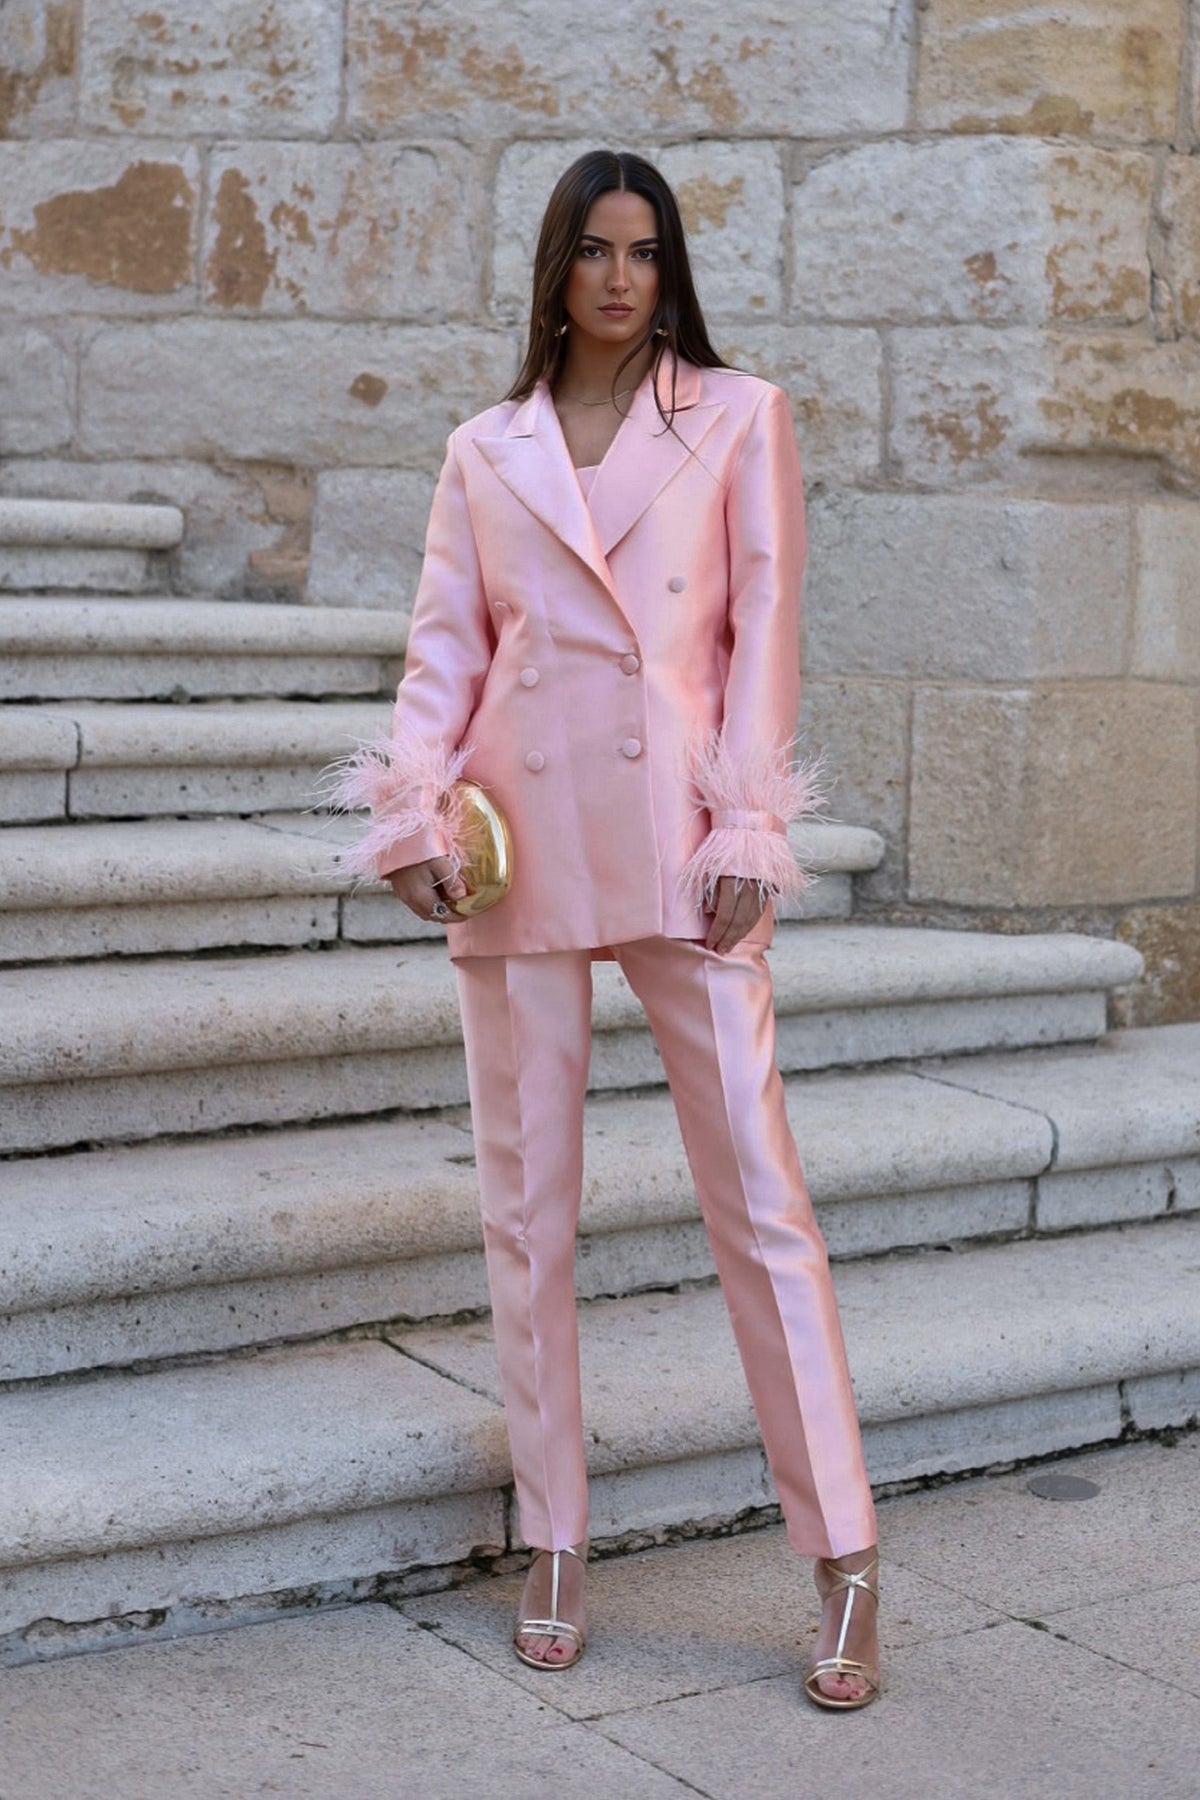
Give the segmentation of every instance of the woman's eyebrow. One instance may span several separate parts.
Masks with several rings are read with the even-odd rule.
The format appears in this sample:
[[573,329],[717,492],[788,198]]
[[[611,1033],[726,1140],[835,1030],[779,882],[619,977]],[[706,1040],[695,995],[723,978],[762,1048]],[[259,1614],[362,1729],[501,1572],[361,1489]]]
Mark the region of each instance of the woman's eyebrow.
[[[605,247],[612,247],[612,241],[598,235],[589,233],[582,233],[582,241],[594,242]],[[657,236],[653,236],[632,241],[629,247],[634,248],[657,244],[659,240]]]

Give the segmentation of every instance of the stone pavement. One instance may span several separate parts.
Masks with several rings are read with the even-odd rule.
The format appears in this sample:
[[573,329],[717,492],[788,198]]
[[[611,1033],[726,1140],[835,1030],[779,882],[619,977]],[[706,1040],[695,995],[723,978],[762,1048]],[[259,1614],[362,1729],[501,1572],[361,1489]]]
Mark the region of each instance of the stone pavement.
[[[1169,1443],[1145,1442],[882,1501],[884,1699],[860,1715],[821,1715],[801,1700],[797,1677],[816,1617],[806,1566],[792,1556],[778,1527],[599,1562],[592,1574],[592,1641],[574,1673],[540,1676],[516,1663],[507,1645],[520,1574],[481,1579],[451,1592],[295,1616],[241,1629],[25,1666],[0,1676],[0,1800],[241,1800],[268,1794],[295,1800],[511,1800],[542,1794],[581,1800],[648,1800],[692,1794],[730,1800],[806,1795],[815,1800],[991,1800],[1192,1800],[1200,1764],[1200,1581],[1192,1554],[1200,1516],[1200,1434]],[[1026,1483],[1052,1469],[1091,1479],[1101,1491],[1072,1504],[1035,1497]]]

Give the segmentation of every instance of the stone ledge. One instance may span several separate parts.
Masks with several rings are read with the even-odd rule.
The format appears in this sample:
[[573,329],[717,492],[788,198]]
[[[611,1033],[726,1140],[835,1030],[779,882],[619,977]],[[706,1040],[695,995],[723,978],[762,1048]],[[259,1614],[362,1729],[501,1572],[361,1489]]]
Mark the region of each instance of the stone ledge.
[[178,507],[160,504],[127,504],[50,499],[0,498],[0,545],[25,545],[39,548],[96,546],[148,550],[171,549],[182,541],[185,517]]
[[[433,1259],[482,1250],[472,1143],[465,1111],[445,1115],[282,1132],[271,1136],[119,1149],[0,1166],[0,1314],[193,1287]],[[788,1078],[788,1110],[816,1203],[842,1207],[885,1194],[903,1199],[928,1191],[1031,1178],[1050,1165],[1054,1137],[1046,1116],[911,1072],[890,1070]],[[587,1104],[583,1241],[697,1220],[698,1212],[670,1097],[659,1094],[593,1096]],[[679,1278],[657,1263],[644,1271],[646,1280]],[[81,1183],[90,1196],[85,1213],[78,1206]]]
[[0,598],[0,650],[11,655],[99,654],[104,655],[168,654],[261,654],[302,656],[317,651],[356,655],[402,656],[407,638],[407,620],[375,609],[333,608],[187,600],[148,595],[135,600],[91,599],[67,595],[39,595],[32,599]]
[[[348,893],[353,882],[339,867],[338,849],[358,832],[352,820],[275,815],[263,820],[146,820],[135,823],[99,822],[48,828],[12,828],[5,832],[0,877],[0,914],[34,908],[67,911],[93,906],[125,906],[258,896]],[[875,867],[883,856],[883,839],[870,830],[820,823],[792,827],[788,839],[818,873],[855,873]],[[390,894],[386,882],[366,883],[363,893]],[[234,762],[224,741],[219,747],[224,761]],[[295,758],[295,745],[284,745],[287,762]],[[29,754],[50,754],[50,745]]]
[[0,707],[0,768],[74,768],[161,769],[165,767],[293,767],[306,764],[315,769],[346,751],[354,740],[387,726],[389,706],[383,701],[314,702],[257,698],[235,705],[94,704],[50,701],[40,707]]
[[[246,1533],[265,1543],[281,1528],[322,1521],[323,1536],[307,1534],[307,1581],[397,1569],[397,1553],[376,1542],[372,1561],[349,1568],[343,1523],[401,1502],[437,1503],[505,1488],[508,1474],[492,1347],[483,1327],[398,1333],[396,1356],[379,1342],[291,1349],[179,1370],[12,1391],[0,1398],[5,1440],[16,1450],[0,1470],[1,1629],[14,1630],[49,1611],[70,1618],[69,1595],[82,1592],[86,1617],[171,1604],[191,1595],[187,1567],[200,1555],[210,1598],[243,1593]],[[1121,1430],[1120,1385],[1154,1389],[1159,1410],[1181,1425],[1195,1396],[1183,1377],[1200,1363],[1200,1323],[1191,1289],[1196,1227],[1178,1223],[1075,1236],[1058,1244],[1018,1244],[841,1266],[834,1271],[873,1480],[982,1467],[998,1459],[1113,1438]],[[652,1493],[658,1523],[713,1515],[696,1501],[714,1459],[741,1478],[725,1483],[725,1516],[765,1499],[757,1433],[718,1292],[710,1290],[584,1305],[581,1320],[589,1458],[606,1535],[625,1529]],[[273,1585],[290,1585],[287,1558],[279,1560]],[[94,1606],[99,1580],[107,1605]]]
[[[440,947],[416,944],[400,949],[353,949],[270,958],[80,964],[0,972],[0,1039],[5,1084],[20,1084],[284,1061],[299,1056],[349,1056],[461,1043],[452,970]],[[1025,936],[815,923],[779,926],[772,958],[778,1014],[814,1014],[970,999],[1092,992],[1133,981],[1143,968],[1140,954],[1128,945],[1070,934]],[[643,1030],[641,1009],[614,966],[597,970],[595,1028],[600,1033]]]

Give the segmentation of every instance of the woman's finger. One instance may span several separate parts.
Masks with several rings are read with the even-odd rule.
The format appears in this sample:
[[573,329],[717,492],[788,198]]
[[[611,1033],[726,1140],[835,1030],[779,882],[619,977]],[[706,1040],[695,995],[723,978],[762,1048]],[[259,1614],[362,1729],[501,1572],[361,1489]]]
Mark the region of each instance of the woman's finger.
[[720,954],[728,953],[752,930],[762,916],[765,906],[756,884],[733,877],[721,877],[718,884],[717,909],[708,938],[708,947]]
[[460,874],[455,872],[454,866],[447,857],[435,857],[425,865],[429,870],[432,881],[439,887],[448,899],[461,899],[467,894],[466,885]]
[[732,920],[736,899],[733,881],[728,877],[719,877],[717,884],[713,916],[706,938],[706,948],[718,951]]

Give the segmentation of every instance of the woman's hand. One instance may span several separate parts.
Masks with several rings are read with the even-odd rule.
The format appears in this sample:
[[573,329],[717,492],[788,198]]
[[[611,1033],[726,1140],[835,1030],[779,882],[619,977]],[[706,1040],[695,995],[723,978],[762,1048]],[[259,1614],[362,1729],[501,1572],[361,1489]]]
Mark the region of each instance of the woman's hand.
[[706,947],[722,954],[732,950],[757,924],[765,910],[765,901],[761,898],[758,883],[735,876],[720,876],[717,883],[716,906],[706,941]]
[[458,899],[467,893],[466,885],[460,877],[453,874],[453,866],[448,858],[437,857],[391,872],[388,879],[396,897],[420,918],[428,922],[439,922],[449,925],[462,922],[457,914],[450,912],[447,917],[435,920],[433,906],[440,901]]

